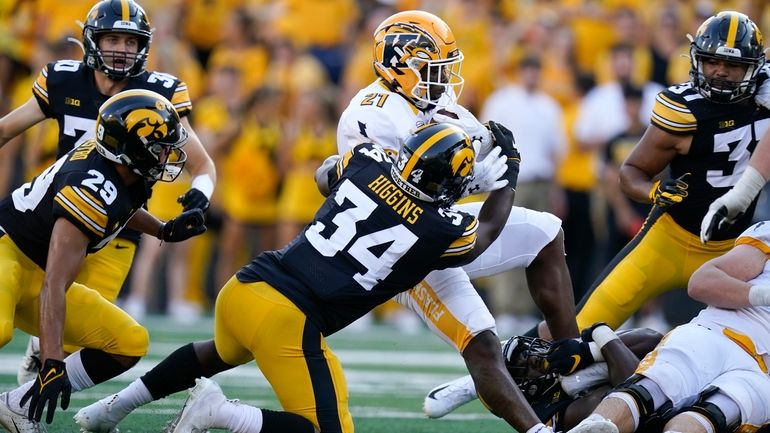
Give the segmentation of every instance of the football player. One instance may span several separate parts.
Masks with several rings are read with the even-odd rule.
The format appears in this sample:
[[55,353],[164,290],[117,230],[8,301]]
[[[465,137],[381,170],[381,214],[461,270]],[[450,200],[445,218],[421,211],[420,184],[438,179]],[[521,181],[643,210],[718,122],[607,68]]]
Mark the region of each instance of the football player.
[[[543,325],[543,335],[552,335],[556,338],[574,337],[579,334],[574,318],[574,298],[564,256],[563,239],[559,219],[550,214],[514,207],[499,239],[477,260],[463,267],[434,271],[412,289],[398,295],[396,300],[419,315],[432,331],[460,352],[468,365],[480,394],[492,411],[510,422],[515,418],[513,400],[491,398],[505,386],[514,387],[505,373],[504,366],[494,364],[497,358],[482,355],[499,349],[497,339],[476,339],[487,332],[496,333],[494,318],[472,285],[470,279],[494,274],[517,267],[525,267],[530,290],[548,325],[548,331]],[[374,34],[374,68],[378,79],[354,96],[339,120],[337,138],[339,153],[343,154],[361,142],[373,142],[394,154],[413,129],[433,121],[450,123],[461,127],[472,137],[478,153],[485,157],[481,159],[465,194],[495,190],[499,176],[499,160],[492,149],[490,133],[471,113],[456,102],[464,82],[459,70],[463,56],[448,25],[437,16],[421,11],[406,11],[394,14],[379,25]],[[460,210],[478,215],[480,203],[459,205]],[[503,393],[512,399],[514,389],[510,388]]]
[[[582,341],[572,340],[563,340],[553,343],[537,338],[522,336],[514,337],[503,343],[503,353],[508,371],[542,422],[553,426],[555,431],[564,431],[574,426],[591,412],[611,386],[621,383],[633,373],[642,357],[652,350],[663,336],[650,329],[637,329],[618,332],[619,339],[612,339],[615,343],[598,346],[602,333],[610,336],[615,334],[604,324],[597,324],[582,333]],[[461,406],[477,398],[477,393],[469,375],[435,387],[425,398],[424,411],[430,418],[440,418]],[[568,376],[558,374],[564,363],[568,369],[576,360],[571,355],[576,351],[575,346],[588,353],[596,362]],[[597,339],[592,337],[597,332]]]
[[[220,291],[215,307],[215,340],[183,346],[127,388],[77,412],[75,419],[85,431],[108,431],[133,408],[192,385],[194,380],[254,360],[273,387],[285,412],[266,411],[227,400],[217,385],[208,379],[198,379],[184,407],[166,431],[183,432],[219,428],[242,432],[353,432],[353,422],[349,412],[347,388],[339,361],[327,346],[324,338],[343,328],[397,294],[412,287],[433,269],[458,266],[472,261],[493,243],[506,223],[518,174],[519,157],[510,131],[490,121],[495,144],[506,159],[506,168],[501,178],[508,185],[491,193],[477,217],[451,207],[473,175],[475,152],[467,133],[450,124],[429,124],[416,130],[405,142],[394,161],[377,144],[363,143],[341,156],[330,157],[315,174],[320,190],[329,195],[313,220],[295,240],[280,251],[263,253],[238,272]],[[515,419],[508,421],[519,431],[547,431],[515,386]],[[495,351],[485,354],[504,364],[496,336],[488,330],[476,337],[481,341],[492,340],[498,345]],[[490,396],[502,399],[501,392]],[[504,379],[514,383],[506,373]]]
[[[92,138],[99,107],[110,97],[121,91],[131,89],[147,89],[161,94],[174,104],[189,135],[187,148],[188,161],[185,166],[192,177],[192,188],[180,199],[185,211],[194,208],[207,209],[216,178],[215,167],[190,125],[188,118],[192,107],[186,84],[170,74],[144,70],[152,36],[152,29],[144,10],[134,0],[103,0],[93,6],[86,18],[82,33],[83,61],[62,60],[51,63],[44,67],[33,86],[33,97],[0,120],[0,146],[46,118],[55,118],[59,125],[58,158]],[[99,292],[107,299],[114,302],[129,272],[140,236],[137,231],[126,229],[97,253],[88,256],[76,280]],[[27,355],[19,370],[19,382],[24,383],[37,374],[35,357],[38,346],[34,339],[29,342]],[[68,347],[67,352],[76,351],[77,347]]]
[[[770,125],[770,111],[756,105],[753,96],[767,74],[762,36],[757,26],[744,14],[727,10],[707,19],[691,39],[691,81],[672,86],[657,95],[650,126],[620,168],[621,189],[632,199],[654,205],[643,227],[633,240],[611,261],[578,307],[577,323],[581,329],[600,321],[606,322],[615,330],[647,301],[669,290],[686,287],[690,276],[703,263],[728,251],[737,236],[750,224],[757,200],[727,229],[712,234],[711,241],[705,245],[700,242],[701,222],[711,203],[739,180],[759,139]],[[664,179],[658,177],[666,168],[669,173]]]
[[641,362],[634,375],[607,395],[592,414],[570,432],[627,433],[644,430],[689,433],[728,432],[753,432],[770,424],[770,377],[767,372],[770,359],[770,274],[767,255],[770,250],[770,224],[766,221],[753,225],[738,236],[734,246],[728,253],[708,261],[693,273],[688,286],[690,296],[708,305],[689,323],[675,328]]
[[[52,423],[58,399],[63,410],[67,408],[71,391],[80,391],[119,375],[130,368],[147,352],[148,332],[127,314],[95,291],[75,281],[87,255],[104,247],[127,225],[168,242],[178,242],[205,231],[202,211],[196,207],[163,224],[142,209],[156,181],[174,181],[187,158],[181,148],[189,138],[172,103],[155,92],[136,89],[123,92],[107,100],[100,109],[95,127],[95,137],[67,153],[33,180],[21,186],[0,202],[0,264],[3,292],[0,298],[0,347],[11,341],[15,327],[40,338],[40,372],[36,378],[9,392],[0,394],[0,424],[10,431],[46,431],[39,422],[47,405],[46,423]],[[84,347],[65,359],[64,343]]]

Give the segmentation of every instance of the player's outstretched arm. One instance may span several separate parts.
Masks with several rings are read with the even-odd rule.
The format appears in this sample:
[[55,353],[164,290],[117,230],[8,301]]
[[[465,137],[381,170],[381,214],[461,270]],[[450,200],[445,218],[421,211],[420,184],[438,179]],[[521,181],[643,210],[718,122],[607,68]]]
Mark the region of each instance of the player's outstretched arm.
[[185,151],[188,157],[185,168],[192,177],[191,188],[183,195],[179,197],[178,202],[181,203],[185,211],[195,208],[200,209],[205,212],[209,206],[210,199],[213,193],[217,177],[215,164],[205,149],[198,136],[193,129],[187,117],[183,117],[180,121],[188,132],[188,140],[185,146]]
[[494,138],[495,146],[501,147],[501,152],[507,159],[507,168],[501,179],[507,180],[507,185],[495,191],[491,192],[482,206],[478,216],[479,224],[476,243],[472,251],[465,255],[463,264],[471,262],[485,251],[497,238],[507,222],[513,203],[521,159],[518,151],[515,146],[513,135],[510,130],[495,122],[489,121],[490,130]]
[[196,208],[192,208],[165,222],[158,219],[144,209],[139,209],[128,222],[127,227],[156,237],[162,241],[169,242],[180,242],[201,234],[206,231],[205,220],[202,209]]
[[42,121],[46,118],[35,97],[31,97],[29,100],[0,119],[0,149],[9,141],[23,132],[32,126]]

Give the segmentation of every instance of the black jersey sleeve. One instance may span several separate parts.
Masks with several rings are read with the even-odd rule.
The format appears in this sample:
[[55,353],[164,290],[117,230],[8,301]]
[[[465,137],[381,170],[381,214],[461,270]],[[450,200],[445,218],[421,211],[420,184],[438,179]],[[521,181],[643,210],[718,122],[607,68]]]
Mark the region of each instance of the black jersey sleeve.
[[453,225],[458,221],[459,226],[464,228],[463,232],[457,239],[453,241],[441,256],[439,262],[439,269],[458,266],[467,263],[467,255],[472,251],[475,246],[477,238],[477,230],[479,226],[478,219],[474,216],[463,212],[453,211],[439,211],[452,220]]
[[49,83],[49,70],[52,70],[54,63],[50,63],[42,68],[32,87],[32,92],[44,114],[48,117],[54,117],[54,115],[48,93]]
[[65,218],[73,224],[91,240],[97,242],[107,236],[109,218],[107,208],[103,200],[90,189],[84,186],[84,182],[88,181],[90,175],[80,172],[76,172],[65,175],[56,180],[58,184],[52,209],[55,219],[61,217]]
[[685,95],[696,92],[687,84],[670,86],[669,88],[660,92],[656,97],[651,118],[651,124],[672,134],[679,135],[691,135],[696,131],[697,125],[697,121],[695,116],[689,107],[686,100]]

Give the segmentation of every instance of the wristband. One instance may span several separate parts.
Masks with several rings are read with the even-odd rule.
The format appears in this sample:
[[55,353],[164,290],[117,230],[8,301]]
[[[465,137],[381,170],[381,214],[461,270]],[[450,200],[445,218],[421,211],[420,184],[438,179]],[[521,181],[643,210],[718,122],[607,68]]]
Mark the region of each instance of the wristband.
[[596,328],[592,331],[592,337],[594,341],[597,345],[600,350],[608,343],[611,341],[619,339],[619,338],[610,327],[605,325],[606,326],[600,326]]
[[754,285],[749,289],[748,298],[749,303],[753,306],[766,306],[770,305],[770,286],[758,285]]
[[210,200],[214,189],[214,184],[209,174],[202,174],[204,175],[199,175],[193,178],[191,184],[191,188],[197,189],[203,193],[206,197],[206,198]]
[[751,197],[751,200],[757,196],[764,186],[767,181],[764,178],[754,167],[748,166],[740,178],[731,191],[734,191],[736,195],[744,195],[747,197]]
[[526,433],[537,433],[546,428],[546,427],[543,423],[539,423],[528,429]]
[[748,166],[732,189],[723,195],[721,199],[722,203],[727,207],[728,211],[736,211],[743,212],[757,196],[764,186],[766,181],[760,173],[753,166]]
[[600,362],[604,361],[603,354],[602,356],[601,350],[596,342],[590,342],[588,343],[592,358],[593,358],[595,362]]

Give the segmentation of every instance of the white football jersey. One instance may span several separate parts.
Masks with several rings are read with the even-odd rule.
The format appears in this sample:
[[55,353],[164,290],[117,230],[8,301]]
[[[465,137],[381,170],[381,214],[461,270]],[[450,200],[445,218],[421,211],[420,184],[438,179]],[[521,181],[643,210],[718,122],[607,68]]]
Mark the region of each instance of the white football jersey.
[[399,94],[391,91],[378,79],[357,93],[342,114],[338,124],[337,135],[338,153],[343,154],[357,145],[362,143],[369,142],[377,144],[387,150],[391,150],[397,153],[403,143],[415,129],[429,123],[437,109],[435,108],[426,112],[421,111]]
[[[749,307],[738,309],[725,309],[709,306],[693,319],[693,322],[709,327],[728,328],[738,331],[750,337],[756,348],[758,354],[770,354],[770,306]],[[736,244],[746,243],[757,246],[765,251],[770,251],[770,222],[759,222],[746,229],[736,240]],[[748,282],[754,285],[770,285],[770,261],[768,261],[760,274]]]

